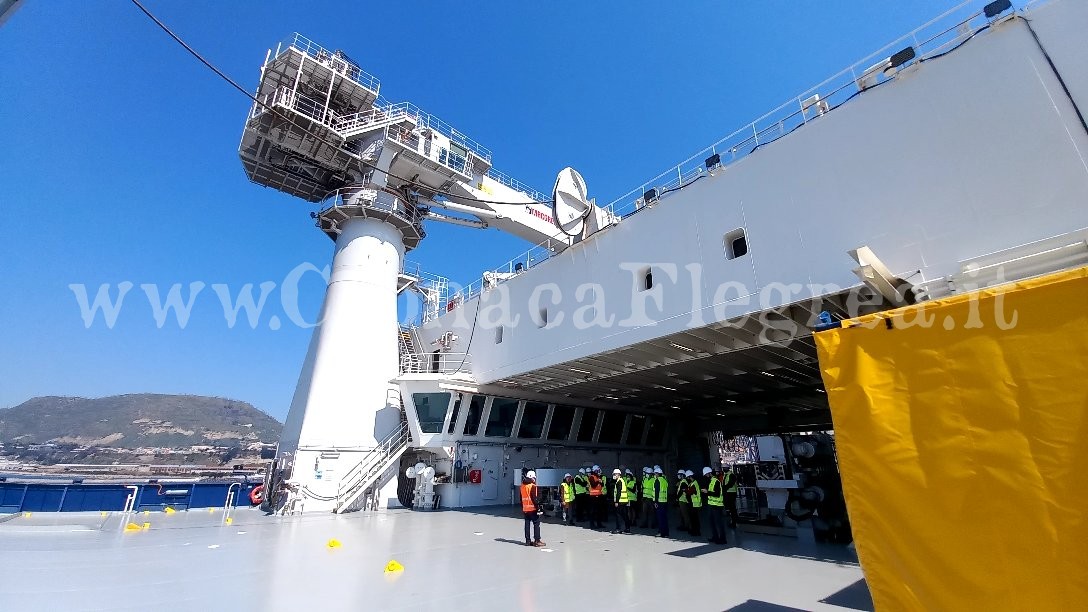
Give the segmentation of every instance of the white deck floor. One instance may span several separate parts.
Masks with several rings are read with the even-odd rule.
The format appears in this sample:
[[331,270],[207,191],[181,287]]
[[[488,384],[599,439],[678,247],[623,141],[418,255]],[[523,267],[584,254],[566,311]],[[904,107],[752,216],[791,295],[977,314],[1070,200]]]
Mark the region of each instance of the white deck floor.
[[[676,539],[664,540],[645,534],[617,535],[546,523],[541,531],[548,548],[536,549],[522,545],[522,522],[513,509],[497,511],[389,512],[280,518],[252,510],[234,511],[232,525],[226,525],[223,512],[191,511],[168,515],[37,514],[0,522],[0,610],[32,611],[261,609],[266,610],[579,610],[587,604],[598,610],[823,610],[870,609],[871,605],[853,552],[840,545],[803,544],[794,539],[750,534],[731,534],[732,548]],[[124,533],[126,520],[152,523],[148,531]],[[404,565],[403,573],[383,573],[390,559]],[[343,546],[330,549],[326,543],[335,537]]]

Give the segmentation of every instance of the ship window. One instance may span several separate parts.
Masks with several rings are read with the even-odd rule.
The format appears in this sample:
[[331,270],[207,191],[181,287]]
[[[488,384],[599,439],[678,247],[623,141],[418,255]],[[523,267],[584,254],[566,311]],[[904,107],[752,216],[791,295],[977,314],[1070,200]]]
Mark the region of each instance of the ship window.
[[724,245],[727,259],[735,259],[743,256],[748,253],[748,247],[745,232],[743,228],[739,228],[724,235]]
[[583,413],[577,436],[577,441],[582,442],[592,442],[595,429],[598,418],[599,410],[597,409],[585,408]]
[[458,396],[454,403],[452,412],[447,429],[447,434],[453,434],[456,423],[458,419],[461,405],[463,400],[463,395],[458,393]]
[[652,269],[648,267],[644,269],[642,276],[642,281],[643,283],[642,290],[650,290],[653,286],[653,282]]
[[659,417],[649,417],[647,425],[648,430],[646,436],[646,446],[655,447],[660,447],[664,444],[665,423],[663,419]]
[[501,344],[503,340],[503,328],[504,327],[500,326],[496,328],[495,335],[495,344]]
[[472,436],[478,435],[478,431],[481,423],[482,415],[486,399],[486,396],[480,395],[473,395],[466,419],[466,423],[463,431],[463,435]]
[[507,398],[497,398],[493,399],[488,421],[485,428],[485,436],[492,437],[511,437],[514,422],[520,400]]
[[413,397],[420,426],[422,433],[440,433],[449,406],[451,393],[415,393]]
[[642,437],[645,429],[646,417],[643,415],[631,415],[630,425],[629,425],[627,438],[625,444],[633,446],[637,446],[642,444]]
[[547,404],[536,402],[526,402],[517,437],[528,439],[537,439],[542,436],[544,423],[547,415]]
[[553,410],[552,420],[550,426],[547,436],[547,440],[568,440],[576,409],[573,407],[556,405]]
[[626,418],[626,414],[618,411],[604,411],[604,416],[599,436],[597,442],[604,444],[619,444],[621,439]]

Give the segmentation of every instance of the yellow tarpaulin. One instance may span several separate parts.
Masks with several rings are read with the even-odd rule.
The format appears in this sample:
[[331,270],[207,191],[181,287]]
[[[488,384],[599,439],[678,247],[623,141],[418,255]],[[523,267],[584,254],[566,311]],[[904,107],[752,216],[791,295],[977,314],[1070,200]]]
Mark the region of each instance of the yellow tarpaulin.
[[831,406],[844,489],[859,558],[878,610],[1088,610],[1088,267],[969,295],[962,295],[847,321],[841,328],[815,334],[821,367]]

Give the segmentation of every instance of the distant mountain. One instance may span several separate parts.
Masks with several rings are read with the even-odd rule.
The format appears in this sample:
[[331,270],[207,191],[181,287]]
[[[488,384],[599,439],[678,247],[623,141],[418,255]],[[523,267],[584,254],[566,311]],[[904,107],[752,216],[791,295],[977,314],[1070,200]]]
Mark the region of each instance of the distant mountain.
[[276,442],[282,427],[281,423],[245,402],[213,397],[182,395],[132,394],[93,399],[73,397],[35,397],[15,407],[0,410],[0,443],[48,443],[129,448],[146,447],[185,447],[193,445],[230,446],[255,442]]

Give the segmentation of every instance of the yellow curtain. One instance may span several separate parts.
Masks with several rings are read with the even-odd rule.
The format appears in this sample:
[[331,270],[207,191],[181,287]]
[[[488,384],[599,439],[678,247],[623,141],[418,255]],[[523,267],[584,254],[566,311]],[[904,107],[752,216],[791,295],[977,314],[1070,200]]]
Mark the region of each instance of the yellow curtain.
[[968,295],[961,295],[846,321],[842,328],[815,333],[821,368],[832,411],[844,488],[858,555],[878,610],[1088,610],[1088,268],[1081,268]]

